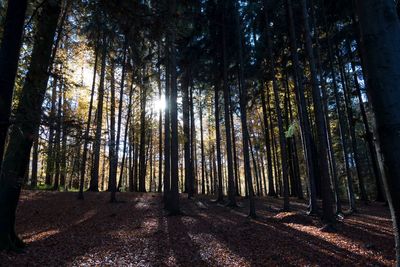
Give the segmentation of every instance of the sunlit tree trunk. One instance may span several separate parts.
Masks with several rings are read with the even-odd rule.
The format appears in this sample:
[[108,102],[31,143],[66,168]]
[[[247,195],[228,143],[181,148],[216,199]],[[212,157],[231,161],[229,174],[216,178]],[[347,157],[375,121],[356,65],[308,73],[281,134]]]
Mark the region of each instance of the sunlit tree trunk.
[[102,55],[101,71],[100,76],[100,83],[98,89],[98,99],[96,119],[96,129],[93,147],[93,164],[91,172],[91,177],[89,191],[98,192],[98,182],[99,172],[100,154],[101,142],[102,128],[103,106],[104,91],[106,63],[107,51],[107,42],[106,37],[104,32],[103,40],[102,44],[103,48]]
[[226,10],[227,6],[223,4],[222,27],[222,45],[223,67],[223,85],[224,107],[225,136],[226,140],[226,150],[228,177],[228,202],[227,206],[233,207],[237,206],[235,196],[235,192],[234,173],[233,169],[232,146],[231,130],[230,117],[230,95],[228,81],[228,52],[226,42],[226,26],[226,16],[227,18]]
[[[140,88],[140,99],[141,97],[140,104],[140,136],[139,159],[139,192],[146,192],[146,188],[145,184],[146,180],[146,156],[145,152],[146,140],[146,111],[147,91],[146,93],[147,86],[143,83]],[[143,76],[148,74],[144,71],[143,71]],[[146,79],[142,76],[142,80]]]
[[204,144],[203,129],[203,102],[201,92],[201,88],[199,91],[199,110],[200,130],[200,136],[201,156],[201,164],[202,164],[201,168],[201,172],[202,180],[201,178],[202,186],[202,191],[201,191],[203,195],[206,193],[206,184],[205,177],[206,173],[205,158]]
[[83,138],[84,140],[82,156],[82,161],[80,167],[79,189],[78,198],[82,200],[84,198],[83,194],[85,177],[86,173],[86,166],[88,150],[89,138],[89,134],[90,130],[92,113],[93,107],[94,94],[96,83],[96,77],[98,64],[99,52],[99,44],[98,39],[96,44],[95,51],[95,59],[93,71],[93,76],[91,92],[90,100],[89,105],[89,109],[84,136]]

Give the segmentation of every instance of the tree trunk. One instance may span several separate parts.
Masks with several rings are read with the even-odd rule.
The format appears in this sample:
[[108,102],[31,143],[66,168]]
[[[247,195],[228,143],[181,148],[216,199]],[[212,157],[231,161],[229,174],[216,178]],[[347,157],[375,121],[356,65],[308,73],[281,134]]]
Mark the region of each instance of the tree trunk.
[[313,140],[309,117],[309,114],[305,97],[305,90],[303,82],[303,75],[300,70],[300,65],[299,56],[297,50],[298,49],[295,28],[295,23],[293,14],[292,1],[290,0],[286,0],[287,14],[289,21],[289,31],[291,47],[291,51],[294,71],[295,83],[295,92],[298,106],[298,110],[303,147],[307,173],[307,183],[309,195],[309,214],[317,214],[318,210],[316,195],[316,188],[314,164],[314,154],[312,150],[312,146]]
[[287,149],[285,133],[283,126],[283,120],[280,105],[278,86],[276,79],[275,64],[275,60],[273,52],[273,42],[272,37],[270,31],[270,23],[268,17],[268,13],[267,9],[266,0],[264,0],[264,10],[266,25],[267,47],[267,51],[269,62],[269,69],[272,79],[272,84],[275,103],[275,110],[277,115],[278,121],[279,138],[282,166],[283,190],[284,203],[283,210],[287,212],[290,208],[289,199],[289,192],[288,167]]
[[318,155],[323,158],[319,162],[319,174],[321,177],[322,182],[323,216],[323,221],[329,226],[325,229],[329,231],[331,227],[335,222],[335,216],[333,210],[333,204],[332,200],[333,194],[330,181],[329,172],[329,168],[327,158],[328,154],[327,141],[327,131],[324,119],[324,115],[322,105],[321,93],[318,84],[317,73],[313,49],[309,24],[306,0],[301,0],[302,9],[303,23],[305,34],[305,38],[306,48],[311,74],[312,94],[314,102],[314,108],[316,127],[318,142]]
[[[146,89],[144,83],[141,85],[140,92],[141,97],[140,104],[140,136],[139,159],[139,192],[146,192],[146,188],[145,184],[146,180],[146,157],[145,153],[146,139],[146,100],[147,98],[146,93]],[[144,71],[143,75],[146,75]],[[143,80],[146,77],[142,77]]]
[[66,155],[67,145],[67,127],[65,121],[67,117],[67,109],[66,92],[65,85],[63,86],[62,95],[63,102],[62,105],[62,110],[61,125],[62,129],[61,150],[60,162],[61,160],[60,167],[60,176],[61,174],[60,181],[60,185],[62,189],[66,189],[67,169]]
[[117,188],[116,187],[116,175],[117,169],[115,168],[117,159],[116,152],[116,144],[115,113],[115,104],[116,100],[115,95],[115,62],[113,58],[110,68],[111,81],[110,82],[110,130],[109,153],[109,170],[108,189],[111,193],[110,202],[116,202],[116,198],[115,196]]
[[206,191],[206,185],[205,176],[206,172],[205,159],[204,142],[203,133],[203,104],[201,92],[201,88],[199,91],[199,106],[200,134],[201,155],[201,162],[202,166],[201,166],[202,186],[202,194],[205,195]]
[[[62,106],[62,98],[63,82],[61,77],[60,81],[58,93],[57,114],[57,119],[56,123],[55,132],[53,151],[54,158],[55,172],[53,188],[53,190],[57,190],[59,189],[60,179],[60,162],[61,156],[60,158],[61,153],[60,149],[61,129]],[[59,70],[62,71],[62,68]]]
[[164,182],[163,186],[164,192],[163,196],[164,206],[165,209],[169,209],[169,204],[171,180],[171,135],[170,120],[171,100],[170,102],[171,87],[170,74],[171,64],[169,56],[170,52],[170,43],[171,43],[169,35],[167,33],[166,40],[166,57],[165,86],[165,99],[166,103],[165,114],[165,120],[164,127],[165,127],[164,136]]
[[171,109],[170,113],[171,119],[171,185],[170,189],[171,189],[169,209],[171,215],[176,215],[180,214],[179,199],[179,157],[178,126],[178,116],[177,95],[176,52],[176,28],[175,26],[176,0],[169,0],[169,13],[171,20],[173,23],[170,30],[170,59],[171,67],[170,71],[171,75]]
[[[158,171],[158,185],[157,192],[160,193],[162,192],[162,173],[163,156],[163,151],[162,132],[163,134],[162,128],[162,124],[163,122],[162,117],[162,113],[163,111],[160,107],[159,114],[159,152]],[[162,98],[162,94],[161,77],[161,65],[160,63],[158,70],[158,81],[159,99],[161,102]],[[159,59],[160,61],[161,51],[161,46],[159,43]]]
[[9,119],[10,119],[13,93],[15,80],[17,72],[20,50],[22,42],[23,26],[24,26],[25,14],[27,7],[27,0],[9,0],[7,6],[8,6],[3,28],[3,32],[0,50],[0,71],[1,75],[0,82],[0,159],[0,171],[1,169],[8,128],[10,124]]
[[247,120],[247,101],[248,97],[247,88],[244,78],[244,65],[242,45],[242,29],[239,14],[237,8],[238,2],[235,5],[235,19],[238,44],[239,56],[239,68],[240,98],[241,121],[242,131],[243,153],[244,161],[245,177],[248,189],[249,203],[249,216],[253,218],[257,217],[255,207],[254,194],[252,177],[251,172],[250,160],[249,149],[249,134]]
[[117,191],[120,191],[122,184],[124,170],[124,166],[126,161],[126,150],[128,134],[128,130],[129,128],[131,115],[132,105],[133,85],[133,83],[132,82],[129,94],[128,105],[128,110],[125,127],[124,133],[123,150],[123,154],[121,164],[121,168],[118,186]]
[[228,202],[227,206],[232,207],[237,207],[235,196],[236,190],[235,191],[234,174],[233,168],[232,149],[231,129],[230,120],[230,95],[228,81],[228,52],[226,44],[226,27],[226,11],[227,6],[223,5],[222,28],[222,44],[223,66],[223,85],[224,107],[225,135],[226,139],[227,166],[228,172]]
[[339,53],[339,46],[336,50],[337,52],[337,56],[339,63],[339,71],[341,79],[343,91],[345,102],[345,110],[347,114],[347,117],[350,135],[350,140],[353,152],[359,184],[361,200],[367,203],[368,201],[368,197],[365,186],[364,177],[361,168],[360,156],[359,155],[356,136],[355,129],[355,122],[353,116],[353,112],[350,98],[348,90],[350,90],[348,81],[347,77],[341,57]]
[[222,169],[221,148],[221,139],[220,128],[219,101],[219,90],[218,85],[213,89],[215,90],[214,95],[215,93],[214,99],[214,103],[215,129],[215,133],[217,156],[217,169],[218,191],[218,196],[217,201],[219,201],[220,202],[224,200],[224,195],[222,185]]
[[182,92],[183,98],[182,96],[183,106],[183,124],[184,146],[184,160],[185,170],[184,168],[185,176],[185,189],[188,194],[188,198],[192,198],[194,193],[193,190],[194,185],[192,183],[193,171],[191,162],[190,139],[190,126],[189,103],[189,70],[189,66],[187,66],[183,77],[182,84]]
[[394,1],[387,0],[383,1],[371,0],[356,0],[360,22],[361,33],[363,49],[363,56],[366,68],[368,83],[368,92],[370,101],[375,112],[377,140],[379,150],[378,154],[383,164],[385,172],[385,176],[384,183],[393,221],[396,246],[397,266],[400,266],[400,237],[399,233],[400,227],[400,156],[399,158],[400,144],[399,134],[400,128],[400,118],[399,114],[400,98],[400,70],[397,65],[400,60],[400,24],[396,11]]
[[39,149],[39,137],[40,139],[39,132],[35,135],[33,146],[32,157],[32,162],[31,169],[32,167],[31,181],[30,185],[33,189],[37,187],[38,177],[38,167]]
[[233,144],[232,148],[233,152],[234,170],[235,182],[236,196],[240,196],[241,192],[240,187],[240,174],[238,168],[238,161],[236,147],[236,137],[234,124],[233,115],[233,107],[231,103],[230,105],[231,110],[230,115],[230,117],[232,133],[232,142]]
[[[121,82],[120,86],[119,103],[118,115],[117,130],[116,142],[115,155],[115,160],[112,167],[113,168],[112,175],[115,176],[115,181],[116,179],[118,167],[119,149],[120,143],[121,129],[122,115],[123,99],[124,87],[126,71],[126,59],[128,40],[126,36],[125,38],[123,50],[123,56],[122,67]],[[118,184],[117,190],[119,190],[121,181]],[[121,167],[121,171],[122,173],[122,169]]]
[[267,159],[267,166],[268,188],[268,195],[271,196],[276,196],[276,194],[273,181],[273,166],[271,150],[270,133],[269,135],[270,127],[270,126],[268,122],[268,118],[266,102],[265,97],[264,86],[262,86],[260,91],[263,117],[264,129],[264,135],[266,151]]
[[93,76],[91,92],[89,107],[88,119],[87,120],[86,127],[84,135],[84,143],[83,148],[82,161],[80,167],[80,177],[78,199],[83,200],[83,192],[86,172],[86,168],[87,156],[89,140],[89,136],[91,121],[93,107],[94,91],[95,91],[96,77],[98,64],[99,50],[99,45],[97,42],[95,50],[95,60],[93,72]]
[[338,117],[339,125],[339,136],[342,146],[343,160],[345,164],[345,167],[347,179],[347,187],[350,210],[356,210],[355,203],[355,199],[353,187],[353,183],[352,174],[350,168],[348,149],[347,145],[346,136],[345,118],[343,112],[341,105],[338,89],[333,61],[334,61],[332,49],[330,42],[330,38],[328,35],[328,52],[330,64],[330,69],[335,98],[336,106],[336,112]]
[[93,147],[93,164],[91,172],[91,177],[89,191],[98,192],[98,181],[99,173],[100,153],[101,143],[102,127],[103,107],[104,89],[104,85],[106,65],[107,49],[107,42],[106,37],[104,32],[103,41],[102,46],[103,46],[101,67],[100,82],[98,90],[98,101],[96,119],[97,117],[96,125],[96,129]]
[[361,115],[365,131],[365,139],[368,145],[368,149],[370,153],[373,172],[374,177],[376,181],[377,195],[376,200],[382,202],[386,201],[386,198],[382,182],[382,176],[379,168],[379,164],[374,143],[374,139],[368,120],[367,114],[365,109],[363,100],[362,98],[360,85],[358,80],[358,76],[356,70],[354,59],[351,49],[350,43],[351,42],[347,41],[347,46],[350,56],[351,65],[355,86],[356,93],[359,103]]
[[17,236],[15,229],[15,214],[24,177],[29,162],[29,158],[34,136],[38,133],[41,115],[41,109],[45,94],[49,75],[48,74],[52,47],[58,20],[61,9],[61,1],[57,0],[49,0],[44,3],[41,15],[39,19],[32,52],[31,60],[24,85],[21,92],[20,100],[17,107],[15,115],[15,124],[12,128],[9,137],[9,142],[5,152],[2,168],[0,175],[0,249],[10,249],[14,250],[23,247],[23,243]]

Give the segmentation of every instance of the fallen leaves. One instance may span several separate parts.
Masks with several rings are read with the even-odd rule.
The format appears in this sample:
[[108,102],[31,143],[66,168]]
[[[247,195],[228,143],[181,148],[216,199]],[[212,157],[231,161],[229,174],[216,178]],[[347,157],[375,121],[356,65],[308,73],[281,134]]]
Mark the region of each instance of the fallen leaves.
[[28,245],[24,254],[0,252],[0,266],[7,266],[253,266],[355,266],[394,266],[394,243],[389,215],[387,208],[375,203],[368,206],[359,206],[359,213],[346,217],[337,225],[338,231],[334,233],[322,233],[319,229],[322,225],[318,218],[306,216],[304,212],[306,203],[294,202],[292,212],[277,213],[282,204],[280,200],[272,198],[257,198],[257,210],[259,217],[256,221],[247,218],[247,200],[240,199],[240,207],[233,209],[211,202],[208,197],[198,197],[194,200],[180,199],[184,216],[167,216],[162,207],[162,197],[157,194],[120,193],[117,197],[126,202],[113,204],[108,202],[109,193],[86,193],[84,201],[78,201],[74,193],[45,192],[41,191],[23,191],[17,217],[17,231]]

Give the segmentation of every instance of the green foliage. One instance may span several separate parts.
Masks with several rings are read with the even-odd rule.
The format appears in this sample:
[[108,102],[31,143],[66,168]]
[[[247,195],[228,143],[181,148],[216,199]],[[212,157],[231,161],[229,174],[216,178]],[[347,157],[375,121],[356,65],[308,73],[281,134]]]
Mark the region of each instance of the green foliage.
[[297,131],[298,133],[299,127],[299,125],[297,120],[293,121],[292,121],[287,130],[285,133],[285,137],[288,138],[290,138],[294,136]]

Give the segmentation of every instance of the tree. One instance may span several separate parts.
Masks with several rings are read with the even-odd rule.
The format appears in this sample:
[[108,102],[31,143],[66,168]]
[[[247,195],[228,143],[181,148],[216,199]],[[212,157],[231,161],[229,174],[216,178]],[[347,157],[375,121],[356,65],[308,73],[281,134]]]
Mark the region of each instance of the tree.
[[0,50],[0,71],[1,75],[0,84],[0,160],[0,171],[2,164],[3,156],[5,148],[6,139],[8,128],[10,124],[11,106],[15,80],[16,76],[20,51],[22,40],[23,29],[26,9],[27,9],[27,0],[9,0],[8,5],[7,12],[4,24],[3,35]]
[[171,111],[170,109],[171,122],[171,172],[170,203],[168,209],[171,215],[176,215],[180,214],[179,201],[179,186],[178,159],[179,155],[178,150],[178,118],[177,95],[177,86],[176,63],[176,31],[174,23],[177,4],[175,0],[169,0],[169,8],[168,10],[171,21],[169,32],[170,36],[170,50],[169,59],[170,57],[171,91]]
[[369,98],[375,113],[377,140],[379,149],[378,154],[383,163],[385,174],[384,184],[391,212],[394,229],[396,244],[396,250],[397,266],[400,266],[400,159],[399,155],[400,147],[400,140],[398,137],[400,122],[399,110],[400,104],[400,70],[397,63],[400,61],[400,23],[397,15],[394,1],[387,0],[383,1],[371,0],[357,1],[356,2],[360,22],[361,36],[363,49],[362,51],[366,69]]
[[332,205],[332,201],[333,193],[331,187],[327,157],[328,156],[327,137],[327,129],[324,120],[324,116],[322,104],[321,94],[318,83],[316,66],[315,63],[315,59],[312,44],[310,28],[308,19],[309,19],[306,0],[301,0],[302,13],[306,48],[307,52],[311,75],[312,92],[316,125],[318,145],[318,154],[323,158],[318,161],[319,165],[319,174],[321,177],[322,182],[323,214],[323,219],[326,224],[325,229],[329,231],[335,222],[335,218]]
[[93,148],[93,158],[94,156],[93,164],[91,172],[91,175],[89,191],[97,192],[99,191],[98,186],[99,169],[100,159],[101,137],[102,133],[103,101],[104,96],[106,63],[107,53],[107,38],[105,33],[103,31],[102,44],[102,57],[100,77],[100,81],[98,89],[98,99],[96,119],[96,129]]
[[61,0],[47,0],[42,7],[41,15],[38,21],[31,61],[15,114],[15,123],[12,128],[9,137],[9,141],[5,153],[2,167],[0,175],[0,249],[18,249],[24,246],[15,232],[15,215],[24,176],[28,165],[30,152],[33,142],[34,137],[38,131],[40,122],[41,108],[43,102],[49,75],[48,70],[50,63],[51,53],[59,16],[61,11]]

